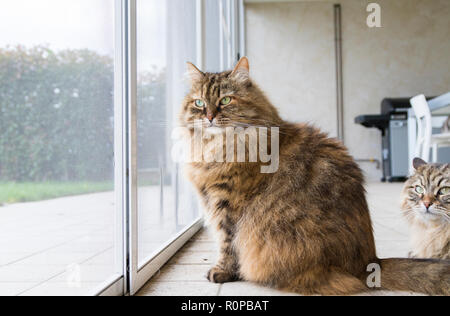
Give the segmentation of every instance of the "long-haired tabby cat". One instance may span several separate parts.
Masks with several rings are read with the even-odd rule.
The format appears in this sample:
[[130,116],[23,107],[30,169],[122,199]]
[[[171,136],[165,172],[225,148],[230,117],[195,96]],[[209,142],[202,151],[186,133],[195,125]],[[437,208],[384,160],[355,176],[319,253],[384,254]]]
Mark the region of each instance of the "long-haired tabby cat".
[[410,257],[421,258],[427,258],[450,259],[450,168],[449,164],[428,164],[420,158],[416,158],[413,162],[414,167],[416,171],[408,180],[405,185],[403,192],[403,197],[402,210],[411,227],[413,250]]
[[[247,58],[242,58],[233,71],[218,73],[203,73],[191,64],[187,64],[191,80],[191,89],[183,102],[180,118],[183,125],[187,126],[191,137],[195,137],[194,121],[202,120],[205,128],[216,134],[228,127],[254,126],[258,128],[265,127],[279,127],[279,169],[274,173],[261,173],[262,162],[193,162],[188,164],[187,173],[202,199],[209,224],[217,234],[220,245],[220,255],[217,265],[209,271],[207,277],[211,282],[222,283],[237,280],[251,281],[283,290],[305,294],[341,295],[369,291],[366,282],[368,265],[372,263],[379,264],[381,268],[381,285],[383,289],[412,291],[433,294],[450,294],[450,263],[430,260],[396,259],[381,260],[377,258],[371,221],[365,196],[362,172],[342,144],[309,125],[291,124],[281,119],[276,109],[249,77],[249,64]],[[213,138],[208,136],[200,140],[206,147]]]

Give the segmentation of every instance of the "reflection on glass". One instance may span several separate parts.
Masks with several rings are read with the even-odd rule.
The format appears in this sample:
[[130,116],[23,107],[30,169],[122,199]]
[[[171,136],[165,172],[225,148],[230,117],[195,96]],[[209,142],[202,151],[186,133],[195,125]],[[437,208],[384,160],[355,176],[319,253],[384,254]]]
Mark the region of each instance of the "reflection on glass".
[[113,2],[108,0],[18,0],[1,2],[0,7],[0,125],[0,295],[65,295],[92,294],[109,279],[123,272],[120,259],[121,244],[115,244],[116,236],[114,181],[114,132],[113,88],[114,24]]
[[195,0],[137,0],[138,22],[138,114],[138,221],[139,225],[138,238],[139,265],[144,264],[146,259],[164,246],[182,230],[190,225],[198,217],[197,206],[190,188],[183,179],[181,166],[172,161],[171,156],[172,143],[171,138],[172,129],[178,124],[177,119],[180,104],[187,88],[183,79],[186,61],[195,61],[196,36],[195,27]]
[[205,35],[205,47],[208,49],[205,49],[205,58],[206,70],[210,72],[217,72],[221,71],[221,40],[221,30],[220,26],[221,22],[220,13],[220,1],[205,1],[205,27],[204,31]]

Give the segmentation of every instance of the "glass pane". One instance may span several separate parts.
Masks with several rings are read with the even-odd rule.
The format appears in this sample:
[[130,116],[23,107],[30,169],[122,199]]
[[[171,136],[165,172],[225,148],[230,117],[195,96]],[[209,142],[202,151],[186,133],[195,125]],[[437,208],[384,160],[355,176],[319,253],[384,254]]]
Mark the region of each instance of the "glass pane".
[[205,39],[205,58],[206,70],[210,72],[217,72],[221,71],[220,58],[220,31],[221,33],[220,25],[221,21],[220,16],[219,1],[205,1],[205,29],[204,27]]
[[122,274],[121,253],[121,223],[116,221],[114,182],[114,113],[113,100],[114,66],[114,2],[109,0],[16,0],[0,2],[0,295],[65,295],[92,294],[114,277]]
[[219,0],[219,11],[220,25],[222,44],[221,46],[222,50],[222,54],[221,56],[223,69],[220,70],[228,69],[232,68],[232,57],[231,59],[232,52],[232,38],[231,29],[230,12],[231,2],[226,0]]
[[196,200],[192,198],[193,194],[181,175],[182,167],[173,161],[171,155],[172,142],[171,138],[172,130],[178,124],[177,119],[180,105],[187,88],[183,79],[186,68],[186,61],[195,61],[196,57],[195,0],[137,0],[138,22],[137,26],[138,50],[138,187],[138,249],[139,265],[145,264],[145,259],[150,257],[198,217]]

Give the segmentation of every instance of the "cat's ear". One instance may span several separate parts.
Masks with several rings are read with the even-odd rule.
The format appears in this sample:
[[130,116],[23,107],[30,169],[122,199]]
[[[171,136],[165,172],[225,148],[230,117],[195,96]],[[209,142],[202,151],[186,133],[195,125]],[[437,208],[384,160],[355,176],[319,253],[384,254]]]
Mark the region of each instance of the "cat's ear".
[[427,164],[425,161],[420,158],[414,158],[413,162],[413,166],[416,170],[420,167]]
[[204,78],[205,74],[198,69],[195,65],[189,62],[187,62],[187,76],[191,82],[191,83],[194,82],[200,81]]
[[249,62],[247,57],[242,57],[232,72],[231,75],[235,79],[243,83],[249,80]]

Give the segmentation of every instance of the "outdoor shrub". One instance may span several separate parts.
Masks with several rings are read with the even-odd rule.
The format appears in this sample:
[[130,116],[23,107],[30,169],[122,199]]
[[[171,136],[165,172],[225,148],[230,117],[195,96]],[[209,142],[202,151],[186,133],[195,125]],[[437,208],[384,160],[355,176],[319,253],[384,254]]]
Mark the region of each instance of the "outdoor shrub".
[[[95,52],[87,50],[68,50],[55,53],[47,47],[40,46],[31,48],[20,47],[0,49],[0,181],[98,181],[113,180],[114,132],[114,113],[113,109],[114,65],[112,58],[100,55]],[[140,125],[148,126],[149,115],[158,113],[146,113],[145,109],[156,109],[162,117],[157,120],[164,120],[164,110],[147,102],[162,102],[163,98],[162,83],[158,80],[161,75],[147,74],[147,79],[139,88],[145,97]],[[144,134],[150,132],[143,127]]]

